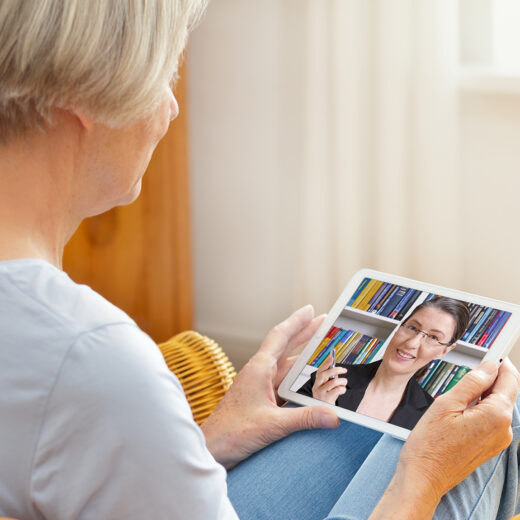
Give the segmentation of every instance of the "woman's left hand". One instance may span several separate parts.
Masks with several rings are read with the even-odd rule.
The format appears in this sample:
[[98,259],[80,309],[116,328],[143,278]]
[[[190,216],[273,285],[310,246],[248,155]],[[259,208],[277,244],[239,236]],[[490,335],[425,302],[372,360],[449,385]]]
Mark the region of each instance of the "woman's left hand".
[[297,358],[288,358],[289,353],[297,347],[309,341],[325,317],[312,318],[314,313],[312,306],[308,305],[295,312],[287,319],[271,330],[259,349],[237,376],[233,384],[214,411],[202,426],[208,448],[218,462],[230,468],[262,448],[298,430],[318,428],[336,428],[339,424],[339,420],[332,410],[320,406],[289,408],[281,408],[276,392],[279,385]]

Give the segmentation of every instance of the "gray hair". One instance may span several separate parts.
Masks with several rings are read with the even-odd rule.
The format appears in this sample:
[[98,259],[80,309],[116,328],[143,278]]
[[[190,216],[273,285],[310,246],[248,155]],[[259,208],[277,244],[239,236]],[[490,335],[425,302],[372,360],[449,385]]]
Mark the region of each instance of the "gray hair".
[[159,102],[164,82],[174,80],[190,27],[197,21],[205,6],[206,0],[0,0],[0,143],[5,143],[14,137],[36,128],[44,128],[51,120],[51,113],[54,108],[80,107],[93,118],[110,126],[119,126],[150,113]]

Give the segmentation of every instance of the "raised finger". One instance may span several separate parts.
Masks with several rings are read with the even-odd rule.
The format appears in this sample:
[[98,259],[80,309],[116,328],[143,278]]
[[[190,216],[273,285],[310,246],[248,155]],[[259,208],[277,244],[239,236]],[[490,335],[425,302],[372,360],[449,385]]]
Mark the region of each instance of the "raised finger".
[[316,378],[316,382],[321,385],[322,384],[330,379],[334,379],[338,375],[347,373],[347,369],[340,367],[336,367],[334,368],[330,368],[327,370],[317,373]]
[[347,379],[345,378],[335,378],[328,381],[322,385],[320,389],[329,392],[336,388],[337,387],[346,387],[347,383]]
[[320,315],[320,316],[313,318],[310,324],[290,340],[289,347],[291,351],[297,348],[306,343],[310,340],[326,318],[326,315]]
[[508,358],[501,365],[496,379],[489,393],[489,397],[496,395],[502,395],[512,406],[515,401],[518,393],[519,385],[519,376],[518,372]]
[[329,354],[326,358],[318,368],[317,370],[317,374],[319,374],[327,370],[332,366],[333,360],[331,356]]
[[308,305],[296,311],[288,318],[273,328],[268,334],[261,346],[258,352],[263,352],[272,356],[278,360],[279,359],[286,356],[291,349],[291,340],[311,324],[314,312],[312,305]]

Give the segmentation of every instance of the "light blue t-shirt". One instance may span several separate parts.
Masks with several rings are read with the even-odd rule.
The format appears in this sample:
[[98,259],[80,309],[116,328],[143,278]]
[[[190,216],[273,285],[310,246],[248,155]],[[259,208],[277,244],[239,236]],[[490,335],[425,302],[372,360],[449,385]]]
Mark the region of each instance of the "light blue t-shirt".
[[106,520],[111,519],[235,519],[236,515],[227,497],[225,470],[213,458],[206,448],[203,434],[195,423],[179,382],[168,369],[156,345],[129,317],[89,288],[75,283],[63,272],[43,260],[24,259],[0,262],[0,516],[10,516],[26,520],[43,518],[55,520],[86,519]]

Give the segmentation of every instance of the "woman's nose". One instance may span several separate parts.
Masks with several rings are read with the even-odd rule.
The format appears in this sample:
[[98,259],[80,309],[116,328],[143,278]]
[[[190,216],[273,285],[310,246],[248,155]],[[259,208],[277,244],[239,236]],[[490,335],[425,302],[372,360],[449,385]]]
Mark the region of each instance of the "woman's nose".
[[423,333],[419,333],[409,338],[406,342],[407,347],[418,349],[420,346],[423,340]]

